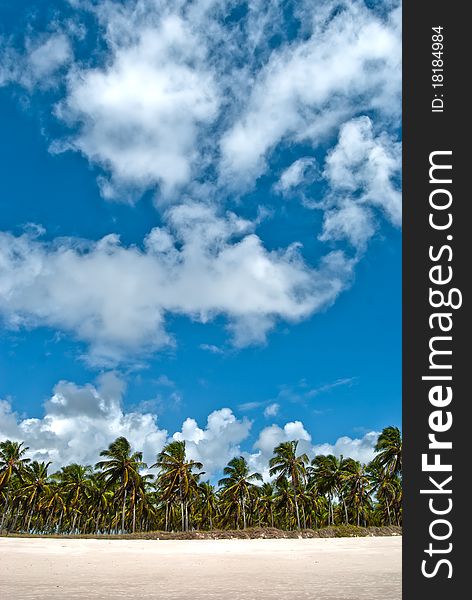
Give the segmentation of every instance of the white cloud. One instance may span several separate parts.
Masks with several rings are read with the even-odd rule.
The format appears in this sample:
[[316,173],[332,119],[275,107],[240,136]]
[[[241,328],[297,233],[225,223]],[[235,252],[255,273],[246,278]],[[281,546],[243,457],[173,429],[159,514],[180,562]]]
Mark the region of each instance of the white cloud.
[[[370,8],[360,1],[299,2],[295,12],[301,31],[289,41],[283,2],[253,0],[236,24],[226,19],[232,5],[218,0],[197,0],[194,4],[144,0],[123,4],[105,0],[97,5],[86,2],[74,6],[95,16],[101,35],[101,47],[90,50],[89,60],[71,63],[71,43],[80,35],[63,22],[63,31],[26,41],[27,80],[42,85],[61,66],[69,64],[65,96],[56,103],[55,113],[69,128],[69,138],[60,137],[51,144],[51,151],[76,150],[103,169],[99,181],[103,197],[134,201],[147,189],[161,189],[156,198],[185,201],[186,195],[219,204],[226,202],[228,187],[239,197],[266,170],[272,151],[284,144],[315,154],[341,129],[338,143],[327,155],[324,174],[331,190],[322,202],[305,198],[304,190],[319,176],[314,157],[305,155],[284,168],[273,190],[282,194],[300,193],[308,207],[324,210],[320,241],[348,241],[359,251],[375,233],[380,211],[397,227],[401,222],[400,194],[394,181],[399,169],[400,146],[388,132],[399,126],[401,78],[401,10],[394,1],[381,8]],[[262,343],[274,320],[270,316],[259,314],[232,321],[230,326],[238,346],[256,340]],[[7,80],[14,64],[12,50],[3,64],[0,79]],[[367,112],[371,117],[356,117]]]
[[243,412],[251,411],[261,407],[264,403],[260,401],[250,401],[248,402],[242,403],[238,405],[238,409]]
[[52,146],[55,150],[72,149],[80,151],[92,162],[98,163],[111,173],[111,179],[101,179],[102,193],[106,198],[121,197],[124,189],[141,191],[159,184],[163,193],[167,195],[190,179],[195,162],[198,157],[197,146],[200,125],[213,121],[217,114],[219,103],[219,93],[210,70],[205,64],[204,46],[182,18],[176,15],[165,15],[159,24],[135,27],[131,18],[125,37],[120,29],[116,33],[111,20],[108,30],[109,58],[102,68],[75,68],[69,73],[67,98],[56,107],[56,114],[71,125],[78,124],[79,131],[68,143]]
[[376,136],[371,119],[364,116],[349,121],[341,126],[338,144],[328,153],[325,164],[324,176],[330,185],[331,194],[327,200],[328,207],[325,213],[323,230],[320,240],[347,238],[356,246],[362,246],[373,234],[376,229],[371,208],[379,208],[394,226],[400,227],[402,208],[399,182],[401,163],[401,145],[384,132]]
[[0,233],[0,314],[9,328],[47,326],[69,332],[90,345],[91,359],[97,361],[119,361],[141,352],[152,351],[172,342],[165,329],[166,313],[182,314],[205,323],[218,315],[226,316],[235,346],[264,342],[267,333],[278,320],[298,321],[331,304],[350,281],[355,263],[339,251],[329,253],[321,259],[318,269],[311,269],[304,263],[296,245],[277,251],[267,251],[258,236],[251,232],[252,224],[230,213],[219,217],[212,208],[201,205],[190,204],[171,207],[167,213],[167,228],[154,228],[144,241],[144,248],[122,246],[117,235],[111,234],[96,242],[67,238],[48,243],[26,234],[16,237],[9,233]]
[[302,422],[301,421],[287,422],[282,429],[280,426],[274,424],[265,428],[261,431],[257,440],[254,445],[254,448],[260,450],[263,454],[267,456],[271,455],[274,448],[278,445],[283,442],[294,440],[302,440],[307,442],[311,442],[311,436],[306,430]]
[[229,408],[224,408],[213,411],[208,417],[205,429],[201,429],[193,418],[187,418],[183,424],[181,431],[174,434],[173,439],[186,441],[186,447],[188,455],[191,459],[202,462],[205,470],[205,476],[212,476],[220,472],[233,457],[241,454],[240,444],[249,436],[252,422],[245,418],[238,420]]
[[277,415],[280,407],[279,403],[269,403],[262,401],[249,401],[238,405],[238,409],[243,412],[254,411],[263,407],[265,407],[263,411],[263,415],[267,418],[273,417]]
[[66,35],[58,33],[52,35],[39,45],[30,49],[28,57],[28,62],[33,75],[38,81],[43,78],[50,77],[55,71],[71,61],[72,57],[72,51],[70,42]]
[[366,461],[371,460],[378,433],[370,432],[360,439],[341,437],[333,444],[312,444],[312,437],[301,421],[288,422],[282,427],[272,425],[261,430],[253,447],[253,453],[242,450],[242,444],[247,441],[251,432],[252,422],[245,417],[239,420],[228,407],[210,412],[204,427],[200,427],[195,419],[189,417],[185,419],[180,430],[172,434],[158,426],[157,417],[153,412],[136,409],[127,412],[122,406],[126,384],[116,372],[107,372],[99,376],[95,385],[87,384],[82,386],[66,381],[57,382],[52,395],[44,404],[44,416],[40,418],[24,418],[13,412],[10,401],[0,401],[0,440],[9,439],[25,442],[29,449],[29,457],[38,460],[52,461],[55,469],[67,463],[78,462],[85,464],[96,464],[100,452],[119,436],[125,436],[135,450],[142,450],[144,461],[150,465],[155,462],[156,456],[166,443],[173,440],[185,440],[188,457],[203,463],[206,477],[216,477],[234,456],[244,455],[253,469],[259,471],[268,479],[268,462],[275,446],[284,441],[299,440],[299,452],[307,452],[311,458],[316,454],[334,454]]
[[32,39],[26,38],[24,51],[20,52],[10,46],[0,49],[0,86],[14,82],[31,90],[35,85],[42,89],[46,89],[55,85],[57,71],[72,61],[73,56],[72,47],[69,39],[64,33],[56,32],[51,34]]
[[364,463],[368,463],[375,455],[374,449],[380,432],[371,431],[367,433],[361,438],[351,438],[347,436],[340,437],[333,445],[327,443],[314,445],[312,450],[315,455],[322,455],[333,454],[338,457],[342,456],[345,458],[349,457]]
[[279,391],[274,402],[283,404],[289,402],[304,405],[312,404],[314,399],[321,395],[331,391],[333,389],[345,386],[351,386],[355,384],[357,379],[356,377],[345,377],[317,386],[313,386],[304,378],[300,380],[295,384],[284,384],[279,387]]
[[260,431],[257,439],[253,446],[255,453],[248,453],[245,455],[252,469],[262,474],[265,481],[270,479],[268,463],[273,454],[273,449],[281,443],[294,440],[299,442],[298,449],[300,453],[309,452],[311,448],[311,436],[301,421],[288,422],[282,427],[275,424],[264,428]]
[[283,171],[278,182],[274,187],[275,191],[285,194],[302,184],[312,183],[318,177],[318,173],[316,160],[312,157],[303,157],[295,161]]
[[118,436],[125,436],[133,446],[143,451],[145,460],[154,462],[156,453],[161,449],[167,438],[167,432],[158,428],[155,415],[149,413],[125,412],[122,407],[122,399],[125,388],[124,383],[117,374],[110,372],[99,377],[96,386],[89,384],[81,386],[62,380],[55,386],[52,397],[44,403],[44,418],[21,418],[13,412],[9,403],[4,400],[0,405],[0,439],[8,438],[26,442],[30,449],[30,454],[34,459],[52,461],[55,468],[70,462],[93,464],[97,461],[99,452],[107,447]]
[[201,350],[207,351],[213,354],[224,354],[224,350],[217,346],[216,345],[203,343],[203,344],[198,345]]
[[341,240],[345,239],[350,241],[355,248],[364,248],[366,243],[374,234],[376,230],[376,225],[374,216],[369,208],[360,205],[353,201],[344,199],[337,202],[337,206],[325,212],[323,219],[323,229],[319,236],[320,241]]
[[224,178],[240,186],[250,184],[265,171],[268,154],[282,141],[298,142],[307,141],[316,145],[341,122],[361,111],[376,110],[387,119],[398,118],[400,111],[401,69],[401,38],[397,20],[392,15],[386,20],[382,20],[360,2],[345,2],[339,7],[336,16],[332,17],[333,4],[329,4],[329,10],[310,11],[313,27],[311,35],[307,40],[285,46],[274,52],[258,76],[245,108],[232,127],[223,135],[221,143],[222,157],[221,171]]
[[264,416],[267,418],[273,417],[277,415],[281,406],[277,403],[271,403],[271,404],[267,406],[264,410]]
[[266,481],[270,479],[268,463],[275,447],[280,443],[294,440],[298,441],[298,452],[307,454],[310,460],[315,456],[333,454],[338,457],[342,456],[345,458],[349,457],[364,463],[370,462],[375,454],[374,449],[379,433],[372,431],[367,433],[361,438],[340,437],[334,444],[329,443],[313,444],[312,436],[301,421],[287,422],[282,428],[274,424],[261,430],[254,446],[255,452],[251,454],[247,453],[246,457],[253,469],[260,472]]
[[[56,115],[72,128],[69,139],[57,139],[50,148],[54,151],[70,149],[83,153],[90,162],[100,165],[106,175],[99,178],[102,194],[109,198],[135,200],[147,189],[159,187],[162,195],[172,197],[187,185],[194,193],[231,184],[239,195],[265,171],[270,153],[281,143],[310,145],[315,149],[346,120],[366,110],[382,123],[398,125],[401,106],[401,13],[397,3],[389,3],[383,11],[368,7],[361,0],[349,0],[299,3],[295,12],[301,29],[295,39],[289,39],[288,31],[296,23],[291,16],[289,25],[283,1],[252,0],[236,25],[227,18],[233,7],[230,3],[218,0],[198,0],[193,3],[145,0],[122,4],[105,0],[97,5],[87,2],[76,5],[78,21],[86,9],[96,18],[101,36],[99,49],[90,48],[90,61],[77,61],[68,69],[66,96],[56,104]],[[70,42],[61,32],[30,52],[31,69],[47,78],[48,71],[70,61]],[[304,157],[290,166],[280,180],[280,191],[301,175]],[[202,184],[201,179],[207,168],[214,174]],[[214,177],[216,171],[222,176],[217,183]]]
[[53,461],[53,468],[72,462],[95,464],[99,458],[99,452],[107,447],[117,436],[126,436],[134,449],[142,451],[144,460],[149,466],[155,462],[157,453],[171,440],[186,440],[187,456],[204,463],[206,476],[210,477],[220,472],[231,458],[241,453],[240,443],[248,437],[252,423],[245,418],[238,420],[229,408],[222,408],[209,414],[205,428],[201,429],[193,418],[188,418],[183,422],[181,430],[172,435],[158,427],[156,414],[135,410],[128,412],[123,409],[122,402],[125,384],[115,372],[108,372],[99,377],[96,385],[79,386],[74,383],[62,381],[55,386],[53,396],[44,403],[44,416],[40,418],[21,418],[13,412],[10,402],[0,400],[0,440],[9,439],[24,441],[29,448],[29,456],[37,460]]

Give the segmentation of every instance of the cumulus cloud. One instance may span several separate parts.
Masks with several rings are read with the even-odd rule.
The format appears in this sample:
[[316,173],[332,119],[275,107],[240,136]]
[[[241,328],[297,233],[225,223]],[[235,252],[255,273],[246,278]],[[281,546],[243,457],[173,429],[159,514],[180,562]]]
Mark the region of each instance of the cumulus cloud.
[[255,452],[245,454],[252,468],[260,472],[266,481],[270,479],[268,463],[275,447],[281,443],[294,440],[298,441],[298,452],[307,454],[310,460],[317,455],[325,455],[332,454],[339,458],[341,455],[345,458],[349,457],[364,463],[370,462],[375,454],[374,449],[380,432],[370,431],[361,438],[340,437],[334,444],[329,443],[313,444],[312,436],[301,421],[288,422],[282,427],[274,424],[261,430],[253,447]]
[[379,208],[393,225],[399,227],[401,223],[402,206],[399,185],[401,162],[401,145],[385,132],[375,135],[372,120],[364,116],[349,121],[341,126],[338,144],[329,152],[325,162],[324,176],[330,187],[324,215],[323,231],[318,238],[323,241],[341,239],[348,239],[355,247],[362,247],[374,233],[376,228],[372,209]]
[[263,343],[268,332],[278,320],[298,321],[329,305],[349,283],[355,263],[338,250],[323,256],[317,269],[310,268],[303,260],[296,245],[280,250],[267,251],[250,223],[229,213],[220,217],[211,207],[195,204],[173,206],[167,213],[167,226],[153,229],[145,239],[142,248],[122,246],[117,235],[111,234],[96,242],[66,238],[47,243],[26,233],[19,236],[0,232],[0,313],[9,328],[48,326],[69,332],[90,345],[91,360],[117,362],[131,354],[155,350],[172,342],[165,328],[166,313],[182,314],[204,323],[218,315],[225,316],[235,345],[239,347],[254,343]]
[[338,457],[342,456],[345,458],[350,457],[363,463],[367,463],[372,460],[375,454],[374,449],[380,432],[371,431],[367,433],[361,438],[351,438],[347,436],[340,437],[333,445],[327,443],[314,445],[312,450],[315,455],[323,455],[332,454]]
[[55,150],[72,149],[80,151],[92,162],[100,164],[111,174],[111,179],[101,179],[102,194],[108,198],[121,197],[123,190],[137,188],[139,192],[159,184],[163,194],[167,195],[190,179],[197,156],[197,143],[200,126],[213,120],[217,114],[219,103],[219,93],[211,72],[205,64],[204,47],[194,33],[178,15],[166,15],[158,25],[129,30],[125,41],[115,39],[114,29],[109,28],[108,40],[111,54],[104,67],[89,69],[74,68],[69,74],[67,97],[56,106],[56,115],[72,125],[78,125],[78,132],[66,143],[52,146]]
[[213,475],[221,471],[232,458],[241,454],[240,445],[249,435],[252,424],[247,418],[238,419],[228,407],[213,411],[208,417],[206,427],[202,430],[194,419],[188,418],[184,421],[181,431],[174,433],[173,440],[185,440],[188,456],[192,459],[203,463],[206,475]]
[[28,455],[35,460],[53,461],[53,469],[72,462],[95,465],[100,451],[106,448],[117,436],[125,436],[136,450],[142,450],[144,461],[150,465],[155,462],[156,456],[165,444],[173,440],[185,440],[188,457],[203,463],[206,477],[217,477],[232,457],[242,455],[246,457],[252,469],[259,471],[269,480],[268,463],[275,446],[284,441],[299,440],[299,451],[308,453],[311,459],[315,454],[334,454],[366,461],[372,458],[378,433],[370,432],[360,439],[341,437],[333,444],[312,444],[312,437],[301,421],[288,422],[282,427],[272,425],[261,430],[251,452],[245,451],[243,445],[251,434],[252,422],[245,417],[239,419],[228,407],[215,410],[208,415],[205,426],[200,427],[196,420],[190,417],[185,419],[180,430],[171,434],[166,430],[159,427],[156,415],[150,411],[126,410],[123,406],[123,399],[126,387],[125,382],[118,373],[112,371],[101,374],[95,384],[78,385],[67,381],[61,381],[57,383],[50,398],[44,403],[44,416],[40,418],[24,418],[14,412],[9,401],[0,400],[0,440],[9,439],[25,442],[29,449]]
[[301,421],[294,421],[288,422],[282,427],[274,424],[264,428],[260,431],[257,439],[253,446],[255,452],[246,454],[246,457],[253,470],[260,472],[265,480],[270,480],[268,462],[273,454],[273,449],[281,443],[295,440],[299,442],[298,448],[301,453],[311,451],[311,436]]
[[306,430],[302,422],[300,421],[293,421],[285,424],[282,428],[275,424],[265,428],[261,431],[257,440],[254,445],[254,449],[258,449],[265,455],[271,455],[274,447],[283,442],[294,440],[309,442],[311,442],[311,436]]
[[124,381],[114,372],[107,372],[99,377],[97,383],[81,386],[62,380],[54,387],[53,394],[44,404],[44,416],[40,418],[22,418],[13,412],[9,401],[0,401],[0,440],[7,439],[25,441],[29,449],[29,456],[37,460],[53,461],[53,468],[72,462],[94,464],[98,459],[99,452],[107,447],[117,436],[125,436],[134,448],[143,451],[143,459],[149,466],[155,462],[156,456],[165,444],[173,440],[185,440],[189,457],[204,463],[206,476],[210,477],[220,472],[231,458],[241,453],[240,444],[248,437],[252,423],[245,418],[238,420],[229,408],[223,408],[209,413],[205,428],[200,428],[194,419],[188,418],[183,422],[181,430],[172,435],[158,426],[157,417],[152,412],[126,411],[123,407]]
[[25,441],[30,448],[30,455],[37,460],[53,461],[55,468],[70,462],[93,464],[98,460],[98,453],[109,445],[118,436],[125,436],[133,446],[143,451],[146,460],[153,461],[156,453],[164,444],[167,438],[167,432],[158,428],[155,415],[150,413],[128,412],[123,411],[122,402],[125,386],[122,379],[114,372],[108,372],[99,377],[96,385],[89,384],[82,386],[62,380],[54,387],[53,394],[44,404],[44,416],[40,418],[21,418],[13,412],[10,404],[6,401],[0,402],[0,438]]

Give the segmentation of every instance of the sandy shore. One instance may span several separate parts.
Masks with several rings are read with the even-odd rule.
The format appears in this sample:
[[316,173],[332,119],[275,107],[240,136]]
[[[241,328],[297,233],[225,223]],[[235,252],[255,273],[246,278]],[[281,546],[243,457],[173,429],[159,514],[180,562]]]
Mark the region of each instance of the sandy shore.
[[312,600],[401,600],[401,537],[368,538],[251,540],[158,541],[150,540],[84,540],[0,538],[0,598],[10,600],[83,599],[127,599],[198,600],[202,599],[263,600],[307,599]]

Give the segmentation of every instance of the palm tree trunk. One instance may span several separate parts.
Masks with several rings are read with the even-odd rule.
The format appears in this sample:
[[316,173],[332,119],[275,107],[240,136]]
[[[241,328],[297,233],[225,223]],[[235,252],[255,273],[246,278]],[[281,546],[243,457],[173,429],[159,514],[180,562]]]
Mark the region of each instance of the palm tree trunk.
[[294,496],[294,501],[296,513],[297,525],[298,529],[301,529],[300,517],[299,512],[297,497],[295,482],[293,478],[292,479],[292,485]]
[[30,533],[30,529],[31,523],[33,513],[33,509],[32,507],[30,513],[29,511],[29,516],[27,528],[27,532]]
[[347,505],[345,501],[344,497],[339,491],[339,495],[343,504],[345,516],[345,524],[348,524],[348,516]]
[[124,493],[122,508],[121,530],[123,534],[125,530],[125,513],[126,505],[127,493],[127,489],[125,486]]
[[10,529],[12,531],[16,531],[16,527],[19,516],[22,510],[22,504],[20,501],[18,508],[18,509],[16,512],[14,520]]
[[181,510],[181,529],[183,533],[185,530],[185,522],[184,505],[182,487],[181,475],[179,473],[179,491]]
[[75,526],[78,514],[77,511],[75,511],[73,520],[71,529],[71,533],[73,533],[75,529]]
[[10,488],[10,483],[8,483],[7,490],[2,517],[2,520],[0,526],[0,532],[3,531],[4,524],[9,504]]
[[243,529],[246,529],[246,518],[245,503],[245,499],[243,494],[242,497],[242,504],[243,522]]
[[44,531],[47,533],[50,521],[52,520],[53,514],[53,510],[52,510],[48,512],[48,515],[46,521],[44,525]]
[[302,504],[302,514],[304,526],[304,529],[308,528],[307,527],[306,520],[306,516],[304,507]]
[[95,523],[95,534],[97,535],[99,531],[99,526],[100,512],[98,509]]

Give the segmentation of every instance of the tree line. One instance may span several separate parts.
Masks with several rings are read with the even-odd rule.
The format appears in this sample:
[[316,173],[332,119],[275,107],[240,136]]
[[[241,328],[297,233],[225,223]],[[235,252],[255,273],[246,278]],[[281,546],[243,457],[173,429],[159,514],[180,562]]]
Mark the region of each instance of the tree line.
[[269,463],[270,482],[263,482],[260,473],[252,472],[244,456],[235,457],[227,464],[217,485],[205,480],[202,463],[189,459],[184,441],[171,441],[157,454],[155,463],[149,466],[144,463],[142,453],[133,449],[126,438],[119,437],[100,453],[100,459],[95,466],[70,464],[53,473],[49,473],[50,462],[40,462],[27,458],[28,447],[23,443],[7,440],[0,443],[0,496],[1,516],[0,531],[39,534],[113,534],[157,531],[180,531],[245,528],[259,526],[289,530],[347,524],[361,526],[402,525],[402,443],[400,430],[395,427],[387,427],[381,432],[375,447],[375,457],[369,464],[362,464],[354,459],[319,454],[310,461],[308,455],[298,452],[298,441],[284,442],[275,447]]

